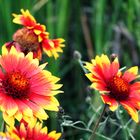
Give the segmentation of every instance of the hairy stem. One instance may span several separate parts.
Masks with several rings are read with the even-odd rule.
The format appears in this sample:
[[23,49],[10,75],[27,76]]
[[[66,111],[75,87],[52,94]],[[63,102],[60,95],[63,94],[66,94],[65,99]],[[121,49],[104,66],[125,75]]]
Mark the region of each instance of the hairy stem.
[[3,132],[5,132],[6,128],[6,124],[4,120],[3,122],[2,129]]
[[103,110],[101,114],[94,127],[90,138],[88,139],[90,140],[94,140],[95,138],[96,131],[99,125],[102,118],[103,117],[107,107],[107,105],[105,103]]

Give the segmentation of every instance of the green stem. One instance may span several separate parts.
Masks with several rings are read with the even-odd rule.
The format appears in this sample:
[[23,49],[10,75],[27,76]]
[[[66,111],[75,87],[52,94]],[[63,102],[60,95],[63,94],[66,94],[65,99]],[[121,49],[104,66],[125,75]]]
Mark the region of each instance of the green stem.
[[82,62],[80,58],[78,61],[85,74],[87,73],[87,71],[84,67],[83,63]]
[[4,120],[3,122],[2,129],[3,132],[5,132],[6,128],[6,124]]
[[[88,128],[83,128],[71,125],[67,126],[69,125],[62,125],[61,126],[61,130],[62,128],[61,132],[64,132],[63,129],[64,126],[66,127],[70,127],[83,131],[90,133],[93,133],[91,132],[93,131]],[[112,139],[107,137],[101,134],[96,132],[96,136],[97,135],[102,138],[104,138],[104,140],[114,140]]]
[[94,140],[95,139],[96,131],[101,121],[102,117],[103,117],[107,107],[107,105],[105,103],[103,110],[101,114],[94,127],[90,138],[89,140]]
[[119,110],[119,108],[116,112],[118,116],[118,118],[121,124],[122,128],[123,135],[125,140],[126,140],[130,139],[128,137],[127,129],[125,128],[127,128],[124,123],[123,118],[122,120],[121,114]]

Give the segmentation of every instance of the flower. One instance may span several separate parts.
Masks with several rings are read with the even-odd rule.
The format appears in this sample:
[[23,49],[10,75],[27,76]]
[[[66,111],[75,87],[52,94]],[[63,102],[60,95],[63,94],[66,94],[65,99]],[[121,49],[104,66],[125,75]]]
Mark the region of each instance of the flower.
[[0,56],[0,63],[1,67],[0,72],[0,108],[3,113],[3,117],[6,122],[10,125],[14,125],[14,119],[17,119],[19,122],[22,118],[23,119],[28,122],[31,121],[36,121],[37,118],[41,120],[45,120],[49,117],[48,116],[44,110],[58,111],[59,101],[58,103],[57,99],[53,96],[59,93],[63,93],[61,92],[63,91],[57,90],[63,85],[55,83],[60,79],[52,75],[49,71],[45,70],[44,69],[46,65],[46,63],[41,65],[39,65],[39,60],[37,59],[33,59],[33,53],[31,52],[26,55],[26,56],[21,52],[17,52],[17,51],[13,46],[9,52],[5,47],[2,47],[2,56]]
[[[12,45],[13,45],[19,50],[25,53],[26,54],[31,51],[33,52],[34,56],[34,58],[38,58],[41,59],[43,50],[49,57],[55,56],[54,57],[55,59],[59,57],[59,52],[63,52],[62,46],[63,48],[64,46],[64,44],[62,44],[64,41],[65,40],[61,38],[55,39],[49,39],[49,34],[50,33],[46,32],[46,28],[45,26],[40,24],[41,23],[37,23],[35,19],[30,13],[28,10],[25,10],[21,9],[21,14],[13,14],[14,17],[13,22],[17,24],[23,25],[24,27],[16,31],[13,36],[13,40]],[[7,45],[6,43],[6,46],[9,50],[11,47],[11,45]]]
[[131,116],[134,121],[138,122],[138,114],[137,109],[140,109],[140,92],[139,88],[140,86],[140,82],[134,80],[140,76],[137,75],[138,71],[138,67],[136,66],[130,68],[123,73],[119,70],[119,64],[117,56],[114,60],[115,61],[110,62],[109,58],[105,55],[103,54],[100,56],[96,56],[94,60],[93,58],[89,64],[87,61],[85,68],[87,68],[88,69],[90,73],[86,74],[86,75],[89,79],[92,82],[91,87],[97,90],[101,93],[101,97],[104,103],[109,105],[110,109],[110,110],[114,111],[117,109],[118,105],[118,103],[122,105],[127,111]]
[[0,136],[1,135],[6,138],[1,140],[58,140],[60,138],[61,134],[62,133],[56,133],[56,131],[50,131],[52,132],[48,133],[47,127],[42,128],[42,123],[38,123],[38,122],[35,124],[30,123],[26,125],[25,123],[21,122],[19,127],[7,127],[7,131],[8,130],[6,133],[0,132]]

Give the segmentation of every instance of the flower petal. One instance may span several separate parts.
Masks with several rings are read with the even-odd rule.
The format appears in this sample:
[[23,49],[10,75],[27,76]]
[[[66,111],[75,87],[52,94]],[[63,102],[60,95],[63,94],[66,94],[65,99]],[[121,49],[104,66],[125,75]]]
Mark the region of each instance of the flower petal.
[[60,138],[61,134],[62,133],[56,133],[56,131],[53,131],[48,134],[50,138],[54,138],[54,140],[58,140]]
[[19,112],[26,116],[31,117],[33,117],[33,112],[32,111],[27,104],[25,104],[23,100],[15,99],[17,100],[15,100],[18,106],[19,110]]
[[138,123],[138,113],[134,106],[129,102],[127,101],[120,101],[121,105],[125,108],[130,115],[134,121]]
[[14,17],[13,22],[17,24],[21,24],[22,25],[31,27],[35,25],[36,24],[36,20],[34,18],[27,9],[25,12],[22,8],[21,11],[22,14],[16,15],[18,14],[13,14]]
[[128,102],[137,109],[140,110],[140,94],[138,98],[138,96],[133,97],[129,97],[129,100],[126,102]]
[[30,97],[29,97],[31,101],[32,101],[40,106],[45,109],[53,111],[58,111],[58,110],[59,103],[56,98],[52,96],[45,96],[39,95],[32,93]]
[[125,72],[122,78],[124,79],[128,82],[130,82],[137,78],[138,68],[139,67],[136,66],[132,67]]
[[2,53],[3,55],[7,55],[8,53],[8,48],[7,50],[6,45],[3,45],[2,48]]
[[108,95],[102,94],[101,97],[104,103],[109,105],[109,107],[111,111],[115,111],[118,107],[118,102],[116,100],[112,98]]
[[[6,96],[2,95],[4,96],[1,102],[1,103],[0,107],[1,105],[1,110],[6,112],[9,116],[10,117],[14,115],[14,113],[15,115],[18,110],[18,107],[15,101],[14,101],[12,97],[5,95]],[[8,100],[8,104],[7,102]]]
[[100,93],[104,92],[108,92],[106,93],[111,92],[106,88],[106,84],[105,86],[103,82],[102,84],[101,80],[100,82],[98,81],[97,83],[95,82],[91,84],[91,88],[95,89],[100,91]]
[[9,116],[6,112],[3,112],[3,117],[6,123],[11,126],[14,126],[15,120],[14,122],[14,117],[13,116]]
[[20,131],[19,129],[20,135],[21,138],[25,138],[27,135],[27,131],[25,126],[22,122],[20,125]]
[[33,111],[33,114],[38,118],[42,120],[42,119],[45,120],[49,117],[48,116],[44,110],[44,109],[39,106],[36,104],[30,101],[28,101],[24,100],[24,103],[28,105]]
[[116,57],[114,61],[111,63],[110,70],[110,75],[113,76],[117,74],[120,66],[119,65],[118,58]]

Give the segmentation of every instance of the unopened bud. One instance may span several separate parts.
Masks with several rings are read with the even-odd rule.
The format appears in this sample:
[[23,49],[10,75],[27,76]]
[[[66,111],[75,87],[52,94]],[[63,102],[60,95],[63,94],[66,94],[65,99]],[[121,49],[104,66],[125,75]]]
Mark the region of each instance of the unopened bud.
[[110,55],[110,61],[113,62],[114,61],[117,56],[118,58],[118,55],[114,53]]
[[91,97],[89,96],[86,97],[86,102],[89,103],[91,102]]
[[80,52],[76,50],[75,50],[73,55],[75,59],[79,60],[80,59],[82,58]]
[[58,107],[59,109],[59,114],[64,115],[65,113],[64,109],[60,106]]

